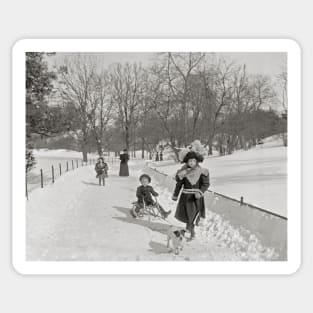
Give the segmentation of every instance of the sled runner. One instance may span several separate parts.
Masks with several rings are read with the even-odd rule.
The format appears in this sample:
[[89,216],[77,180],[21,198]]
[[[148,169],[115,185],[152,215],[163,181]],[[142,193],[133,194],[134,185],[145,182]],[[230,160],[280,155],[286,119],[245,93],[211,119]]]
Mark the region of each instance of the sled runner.
[[165,219],[162,215],[160,211],[161,211],[159,206],[160,206],[157,200],[158,199],[155,199],[155,203],[151,205],[146,205],[144,200],[143,203],[143,204],[138,203],[138,201],[132,202],[132,207],[130,211],[131,215],[135,218],[143,218],[144,216],[148,216],[149,221],[152,218],[150,217]]

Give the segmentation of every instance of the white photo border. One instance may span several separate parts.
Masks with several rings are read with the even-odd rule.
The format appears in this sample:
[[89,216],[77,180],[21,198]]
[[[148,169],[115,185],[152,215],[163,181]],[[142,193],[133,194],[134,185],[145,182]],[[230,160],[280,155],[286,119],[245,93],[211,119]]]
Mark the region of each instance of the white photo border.
[[[258,274],[262,275],[275,274],[293,274],[300,268],[301,262],[301,49],[298,43],[291,39],[21,39],[14,44],[12,51],[12,163],[12,227],[12,266],[20,274],[29,275],[34,274],[69,275],[136,275],[140,274],[149,275],[208,275]],[[26,261],[26,216],[25,179],[20,175],[25,172],[25,163],[20,161],[21,156],[25,155],[25,52],[40,52],[157,52],[171,51],[182,52],[286,52],[288,56],[288,200],[288,261],[266,261],[262,262],[246,261],[195,261],[189,262],[157,261],[112,261],[64,262]]]

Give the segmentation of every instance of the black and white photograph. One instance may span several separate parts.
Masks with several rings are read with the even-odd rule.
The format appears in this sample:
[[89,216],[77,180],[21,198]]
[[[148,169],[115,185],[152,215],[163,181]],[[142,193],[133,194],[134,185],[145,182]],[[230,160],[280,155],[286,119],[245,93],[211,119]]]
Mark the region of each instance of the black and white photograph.
[[288,51],[235,52],[229,51],[168,51],[66,52],[48,51],[26,51],[24,55],[25,69],[25,218],[25,262],[70,261],[80,262],[133,261],[139,262],[155,261],[187,264],[196,261],[218,262],[271,263],[288,262],[288,231],[289,215],[287,186],[289,137],[288,126]]
[[105,1],[56,0],[52,2],[11,0],[0,3],[1,63],[0,79],[1,93],[0,134],[1,138],[0,281],[1,296],[0,313],[100,313],[107,312],[166,313],[288,313],[313,311],[312,292],[313,269],[312,228],[313,116],[312,70],[313,66],[312,3],[308,1],[248,1],[163,0]]

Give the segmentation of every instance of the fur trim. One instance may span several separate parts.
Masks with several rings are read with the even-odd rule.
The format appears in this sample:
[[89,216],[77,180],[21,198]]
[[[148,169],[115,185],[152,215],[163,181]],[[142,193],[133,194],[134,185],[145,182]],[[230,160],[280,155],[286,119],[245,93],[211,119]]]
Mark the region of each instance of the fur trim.
[[186,166],[188,165],[184,165],[181,170],[180,169],[177,173],[178,178],[181,180],[186,177],[192,185],[196,184],[199,179],[201,174],[202,174],[202,170],[200,166],[197,166],[193,169]]
[[208,176],[209,174],[209,170],[206,168],[201,168],[201,174],[205,175],[203,176]]

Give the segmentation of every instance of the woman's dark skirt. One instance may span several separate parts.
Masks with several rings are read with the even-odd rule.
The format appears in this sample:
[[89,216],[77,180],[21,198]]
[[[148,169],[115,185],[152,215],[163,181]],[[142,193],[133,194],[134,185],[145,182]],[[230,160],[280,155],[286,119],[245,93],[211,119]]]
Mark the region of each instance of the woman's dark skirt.
[[128,164],[126,163],[120,163],[120,167],[119,176],[129,176],[129,171]]
[[205,218],[205,207],[204,198],[196,199],[194,195],[192,194],[181,194],[177,207],[175,215],[175,218],[180,221],[187,224],[197,224],[200,218]]

